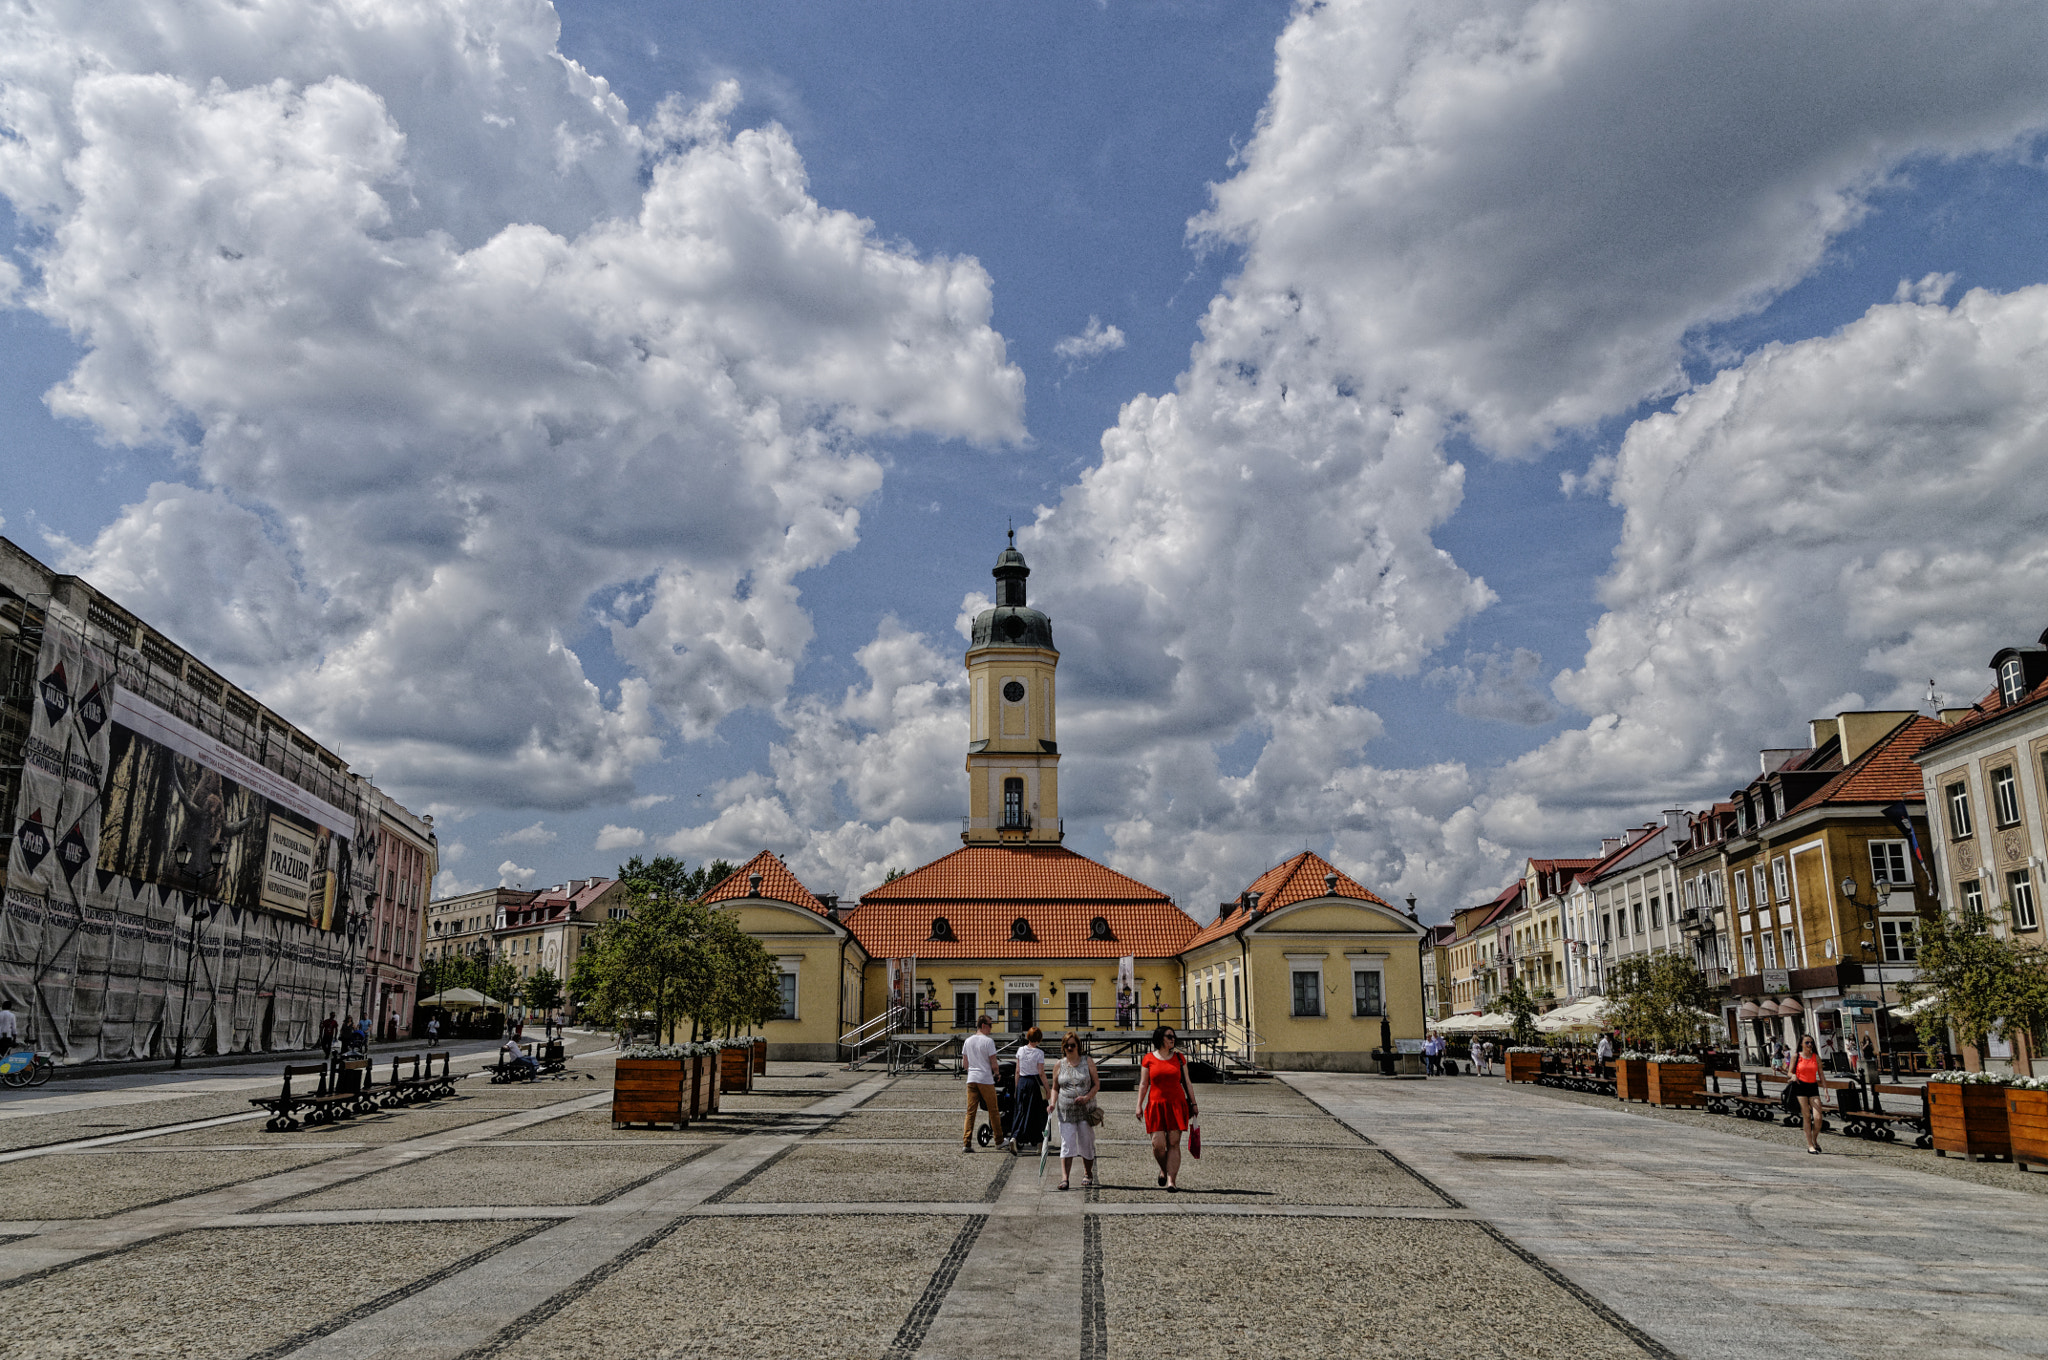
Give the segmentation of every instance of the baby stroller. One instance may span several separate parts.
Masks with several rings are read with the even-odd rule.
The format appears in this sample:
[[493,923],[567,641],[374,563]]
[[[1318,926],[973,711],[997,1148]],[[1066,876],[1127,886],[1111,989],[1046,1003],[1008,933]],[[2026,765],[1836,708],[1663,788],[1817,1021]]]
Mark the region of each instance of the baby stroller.
[[[1026,1146],[1036,1148],[1045,1135],[1047,1123],[1047,1111],[1043,1099],[1028,1100],[1028,1109],[1020,1110],[1016,1095],[1015,1062],[999,1063],[997,1095],[998,1113],[1006,1136],[1016,1134],[1019,1148]],[[989,1124],[984,1122],[977,1128],[976,1139],[980,1146],[987,1147],[993,1142],[993,1133]],[[1017,1122],[1021,1116],[1027,1119],[1029,1126],[1020,1129]]]

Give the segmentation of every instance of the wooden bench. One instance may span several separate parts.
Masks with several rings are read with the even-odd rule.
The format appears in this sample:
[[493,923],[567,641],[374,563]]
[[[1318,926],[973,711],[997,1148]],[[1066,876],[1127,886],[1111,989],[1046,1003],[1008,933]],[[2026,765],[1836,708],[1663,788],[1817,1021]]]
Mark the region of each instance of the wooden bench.
[[319,1079],[318,1091],[323,1091],[327,1068],[324,1064],[288,1065],[283,1069],[283,1078],[280,1093],[273,1097],[252,1098],[248,1103],[270,1112],[271,1117],[264,1126],[267,1131],[280,1132],[295,1130],[301,1125],[296,1115],[314,1095],[305,1091],[293,1092],[293,1078],[310,1077]]
[[[1914,1147],[1925,1149],[1932,1147],[1931,1119],[1926,1088],[1922,1086],[1887,1085],[1879,1084],[1872,1087],[1875,1109],[1859,1112],[1853,1116],[1844,1113],[1845,1121],[1853,1118],[1864,1127],[1861,1135],[1880,1141],[1893,1142],[1905,1131],[1914,1134]],[[1907,1112],[1887,1112],[1882,1109],[1882,1098],[1888,1095],[1909,1100],[1915,1108]]]

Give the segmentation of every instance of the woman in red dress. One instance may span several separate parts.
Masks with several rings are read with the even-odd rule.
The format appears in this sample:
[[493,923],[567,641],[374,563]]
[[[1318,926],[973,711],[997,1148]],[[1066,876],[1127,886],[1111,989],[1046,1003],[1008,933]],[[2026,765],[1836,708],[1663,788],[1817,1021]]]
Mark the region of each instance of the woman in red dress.
[[1152,1151],[1160,1170],[1158,1184],[1177,1193],[1177,1175],[1181,1162],[1180,1137],[1198,1111],[1187,1082],[1185,1058],[1176,1052],[1177,1036],[1171,1027],[1159,1026],[1153,1033],[1154,1051],[1141,1059],[1141,1076],[1137,1094],[1137,1115],[1152,1138]]

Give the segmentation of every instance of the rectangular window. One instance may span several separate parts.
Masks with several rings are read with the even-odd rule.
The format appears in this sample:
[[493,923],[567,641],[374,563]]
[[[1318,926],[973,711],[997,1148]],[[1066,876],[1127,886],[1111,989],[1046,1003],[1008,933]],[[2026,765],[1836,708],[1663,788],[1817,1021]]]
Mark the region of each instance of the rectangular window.
[[1650,924],[1653,929],[1662,926],[1661,913],[1661,900],[1659,896],[1654,895],[1649,898]]
[[1983,894],[1980,880],[1971,879],[1963,883],[1961,890],[1962,904],[1965,915],[1971,917],[1981,917],[1984,911]]
[[1912,879],[1907,867],[1907,844],[1904,840],[1873,841],[1868,845],[1874,883],[1911,885]]
[[1758,971],[1754,936],[1744,935],[1742,939],[1742,945],[1745,973],[1754,974]]
[[1767,933],[1761,936],[1761,943],[1763,958],[1763,968],[1768,969],[1774,969],[1778,968],[1774,938]]
[[1969,838],[1973,833],[1967,785],[1961,781],[1947,786],[1946,794],[1951,838],[1959,840]]
[[1916,919],[1888,919],[1880,922],[1883,961],[1887,963],[1913,964],[1917,962]]
[[1635,934],[1642,934],[1644,929],[1643,918],[1643,906],[1640,902],[1633,905],[1633,919]]
[[1771,866],[1776,900],[1781,902],[1789,900],[1789,882],[1786,859],[1781,857],[1773,860]]
[[1731,964],[1729,936],[1723,934],[1715,937],[1716,939],[1719,965],[1724,971],[1729,969]]
[[780,990],[780,1009],[777,1018],[784,1019],[797,1019],[797,993],[798,973],[786,971],[779,974]]
[[1292,972],[1293,1015],[1297,1017],[1313,1017],[1322,1015],[1321,998],[1321,976],[1319,971],[1297,971]]
[[1760,863],[1752,872],[1754,897],[1756,905],[1760,910],[1770,901],[1766,868]]
[[1091,992],[1086,989],[1076,989],[1070,987],[1067,994],[1067,1022],[1069,1028],[1086,1031],[1090,1025]]
[[1749,911],[1749,901],[1747,887],[1747,876],[1738,870],[1734,874],[1734,892],[1737,911],[1745,913]]
[[2008,898],[2012,914],[2012,923],[2016,929],[2032,931],[2038,927],[2038,920],[2030,870],[2023,869],[2007,875]]
[[1383,998],[1382,975],[1378,970],[1360,969],[1354,971],[1354,1015],[1361,1017],[1376,1017],[1383,1014]]
[[955,1028],[972,1029],[976,1024],[978,992],[973,990],[961,990],[954,993],[955,1018],[954,1023]]
[[2001,827],[2015,825],[2020,821],[2020,806],[2014,767],[2004,766],[1991,772],[1989,778],[1997,825]]
[[1609,943],[1613,939],[1611,914],[1603,913],[1601,917],[1601,938],[1603,943]]
[[1790,929],[1785,929],[1781,934],[1784,965],[1787,969],[1797,968],[1800,964],[1795,933]]

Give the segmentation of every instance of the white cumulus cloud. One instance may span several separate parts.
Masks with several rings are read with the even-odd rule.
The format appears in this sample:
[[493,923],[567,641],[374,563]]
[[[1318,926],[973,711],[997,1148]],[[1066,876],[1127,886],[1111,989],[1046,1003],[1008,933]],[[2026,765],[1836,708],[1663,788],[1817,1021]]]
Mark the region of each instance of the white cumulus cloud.
[[523,888],[534,876],[535,870],[517,865],[514,861],[508,859],[500,863],[497,869],[499,880],[498,886]]
[[603,852],[637,848],[647,841],[646,833],[639,828],[606,824],[599,831],[595,839],[594,849]]
[[[811,633],[794,580],[851,544],[882,471],[861,440],[891,430],[993,442],[1022,435],[1022,378],[990,324],[991,282],[974,260],[922,257],[809,196],[802,159],[780,127],[731,130],[732,86],[695,106],[670,101],[637,125],[602,79],[560,56],[553,10],[524,0],[451,0],[413,5],[58,3],[14,14],[0,58],[0,191],[35,232],[20,301],[78,336],[86,354],[48,400],[114,442],[169,448],[195,485],[163,484],[66,560],[101,581],[400,791],[451,801],[569,807],[624,794],[671,730],[699,736],[736,708],[779,701]],[[601,692],[568,642],[598,623],[628,668],[621,684]]]
[[536,821],[528,826],[504,833],[493,839],[493,844],[503,846],[541,847],[555,843],[559,838],[559,834],[546,828],[542,821]]
[[1069,371],[1105,354],[1123,349],[1126,344],[1126,337],[1120,328],[1113,324],[1105,326],[1096,316],[1090,315],[1082,332],[1061,339],[1052,346],[1055,355],[1068,361]]

